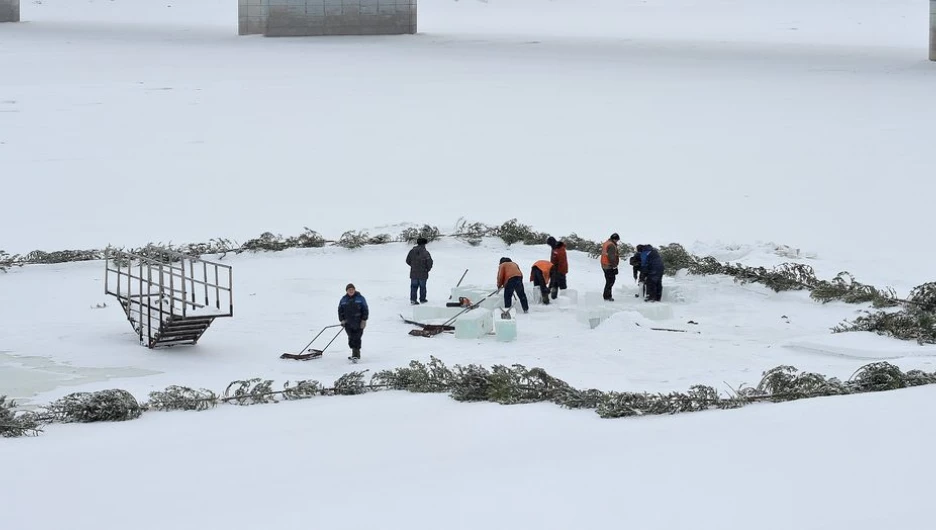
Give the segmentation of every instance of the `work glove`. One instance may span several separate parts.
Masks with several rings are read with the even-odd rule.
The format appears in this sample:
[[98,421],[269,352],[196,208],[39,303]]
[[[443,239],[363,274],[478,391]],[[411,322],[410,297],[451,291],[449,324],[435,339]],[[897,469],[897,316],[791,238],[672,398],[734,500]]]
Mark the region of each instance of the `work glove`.
[[612,269],[614,275],[618,275],[619,271],[617,267],[616,267]]
[[361,323],[361,328],[362,330],[366,328],[367,321],[366,320],[362,320]]
[[341,320],[340,323],[341,326],[345,326],[346,325],[346,321],[345,320]]

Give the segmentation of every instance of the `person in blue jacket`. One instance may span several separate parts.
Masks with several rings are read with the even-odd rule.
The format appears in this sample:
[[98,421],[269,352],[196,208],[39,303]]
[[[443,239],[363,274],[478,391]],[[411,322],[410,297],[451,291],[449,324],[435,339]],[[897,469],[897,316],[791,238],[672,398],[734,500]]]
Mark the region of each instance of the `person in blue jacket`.
[[646,296],[645,300],[649,302],[657,302],[661,301],[662,293],[662,279],[665,268],[662,258],[658,251],[650,245],[637,245],[636,249],[640,257],[640,271],[646,275],[645,285],[646,287]]
[[365,298],[358,292],[353,284],[349,283],[346,287],[346,293],[341,299],[338,306],[338,315],[340,323],[343,326],[348,337],[348,344],[352,351],[352,356],[348,358],[355,361],[360,359],[360,353],[362,342],[362,337],[369,314],[369,309]]

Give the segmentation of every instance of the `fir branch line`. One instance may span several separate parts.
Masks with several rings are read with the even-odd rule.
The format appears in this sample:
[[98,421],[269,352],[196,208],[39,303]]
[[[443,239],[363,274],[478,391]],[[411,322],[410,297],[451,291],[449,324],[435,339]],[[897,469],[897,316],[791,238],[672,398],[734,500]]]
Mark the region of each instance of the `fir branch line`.
[[42,432],[41,426],[54,423],[125,421],[139,418],[144,412],[178,410],[202,411],[224,403],[239,405],[279,403],[273,396],[281,395],[287,401],[324,396],[353,395],[386,390],[400,390],[419,393],[447,393],[455,401],[474,402],[483,401],[509,405],[548,401],[567,409],[593,409],[602,418],[673,414],[717,409],[724,410],[739,408],[752,403],[792,401],[802,399],[892,390],[936,383],[936,374],[915,370],[905,372],[886,362],[869,363],[857,369],[847,381],[799,371],[791,366],[779,366],[763,372],[761,380],[755,387],[741,386],[736,389],[728,385],[729,397],[723,397],[711,386],[695,385],[685,392],[605,392],[594,389],[578,390],[540,368],[529,369],[518,363],[510,366],[494,365],[490,369],[476,365],[447,367],[434,356],[428,364],[412,360],[408,366],[374,373],[368,384],[362,379],[367,370],[345,373],[328,388],[313,380],[297,381],[293,387],[288,380],[281,390],[272,390],[272,381],[258,378],[234,381],[220,395],[205,389],[197,391],[187,387],[171,386],[164,391],[149,392],[150,402],[139,403],[128,391],[116,389],[69,394],[45,407],[46,413],[18,412],[15,404],[0,395],[0,437],[37,435]]
[[0,423],[0,435],[2,435],[9,431],[20,430],[36,432],[42,432],[42,430],[38,428],[28,427],[24,427],[17,423]]

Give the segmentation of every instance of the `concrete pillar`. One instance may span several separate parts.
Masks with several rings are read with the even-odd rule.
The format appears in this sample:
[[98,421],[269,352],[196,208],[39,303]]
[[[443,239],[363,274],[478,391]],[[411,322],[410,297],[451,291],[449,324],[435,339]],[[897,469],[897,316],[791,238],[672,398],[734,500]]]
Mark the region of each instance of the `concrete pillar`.
[[239,22],[238,35],[244,35],[261,34],[265,33],[267,24],[268,0],[238,0],[238,18]]
[[930,29],[929,52],[929,59],[932,61],[936,61],[936,0],[930,0]]
[[20,22],[20,0],[0,0],[0,22]]
[[265,36],[310,36],[333,35],[384,35],[415,34],[417,30],[417,0],[264,0],[267,5]]

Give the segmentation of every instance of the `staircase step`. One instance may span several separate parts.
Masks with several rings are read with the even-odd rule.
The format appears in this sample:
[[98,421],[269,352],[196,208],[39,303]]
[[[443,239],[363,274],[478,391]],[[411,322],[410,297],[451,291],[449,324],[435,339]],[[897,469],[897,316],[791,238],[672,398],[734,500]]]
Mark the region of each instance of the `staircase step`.
[[189,345],[193,345],[196,343],[196,339],[175,339],[173,340],[158,340],[151,344],[151,348],[159,346]]
[[177,324],[165,324],[159,329],[178,331],[196,331],[208,329],[209,324],[185,324],[181,325]]
[[178,335],[190,335],[194,334],[199,335],[204,333],[208,328],[186,329],[161,328],[158,334],[159,336]]
[[203,326],[205,327],[210,326],[213,320],[185,320],[177,318],[163,323],[163,326]]
[[205,327],[191,328],[178,328],[172,327],[164,326],[159,329],[159,334],[162,335],[173,334],[177,335],[184,334],[189,334],[202,333],[209,328]]
[[200,332],[196,334],[188,333],[187,334],[175,335],[176,334],[165,335],[161,335],[156,338],[156,343],[161,344],[165,342],[186,341],[197,341],[201,336]]
[[203,324],[201,325],[168,325],[164,324],[159,328],[163,330],[188,331],[195,331],[204,330],[211,326]]

